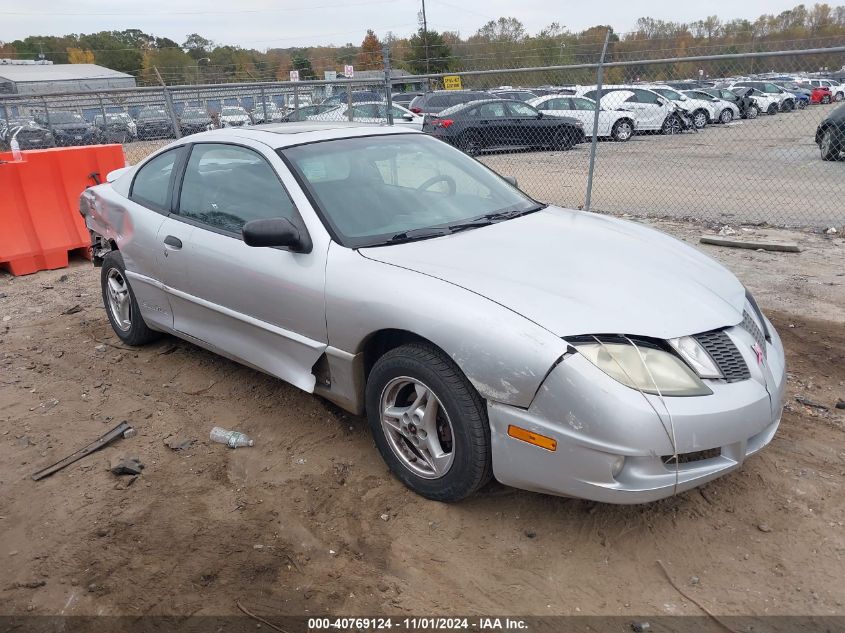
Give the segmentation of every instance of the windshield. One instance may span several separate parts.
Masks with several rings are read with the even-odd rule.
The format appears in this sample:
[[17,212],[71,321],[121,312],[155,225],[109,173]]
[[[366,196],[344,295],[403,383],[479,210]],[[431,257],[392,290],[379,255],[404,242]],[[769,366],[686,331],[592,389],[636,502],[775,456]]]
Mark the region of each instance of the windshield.
[[652,90],[665,97],[673,101],[680,101],[684,99],[681,94],[671,89],[665,88],[653,88]]
[[81,115],[70,112],[49,112],[49,118],[50,122],[55,124],[78,123],[84,123],[85,121]]
[[308,144],[280,150],[314,197],[324,221],[343,245],[351,247],[373,246],[401,240],[437,236],[450,232],[456,225],[496,213],[522,213],[536,210],[539,205],[478,162],[439,140],[419,134],[393,134],[385,136],[350,138]]

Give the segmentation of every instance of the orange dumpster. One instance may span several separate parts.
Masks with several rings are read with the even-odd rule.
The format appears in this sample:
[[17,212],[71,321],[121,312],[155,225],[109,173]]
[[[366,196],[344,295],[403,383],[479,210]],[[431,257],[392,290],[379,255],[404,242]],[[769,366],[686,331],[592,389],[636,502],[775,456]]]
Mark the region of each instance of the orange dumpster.
[[90,237],[78,209],[79,196],[85,188],[96,183],[95,176],[102,182],[110,171],[126,166],[121,144],[116,144],[23,151],[23,160],[14,162],[11,152],[0,153],[0,265],[15,275],[29,274],[40,270],[61,268],[68,266],[68,253],[74,251],[89,257]]

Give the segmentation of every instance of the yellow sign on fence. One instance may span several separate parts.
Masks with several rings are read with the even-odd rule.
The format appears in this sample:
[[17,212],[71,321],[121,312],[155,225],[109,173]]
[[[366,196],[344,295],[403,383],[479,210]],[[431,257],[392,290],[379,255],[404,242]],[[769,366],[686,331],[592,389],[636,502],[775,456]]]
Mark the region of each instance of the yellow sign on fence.
[[444,88],[447,90],[462,90],[462,84],[460,76],[443,76]]

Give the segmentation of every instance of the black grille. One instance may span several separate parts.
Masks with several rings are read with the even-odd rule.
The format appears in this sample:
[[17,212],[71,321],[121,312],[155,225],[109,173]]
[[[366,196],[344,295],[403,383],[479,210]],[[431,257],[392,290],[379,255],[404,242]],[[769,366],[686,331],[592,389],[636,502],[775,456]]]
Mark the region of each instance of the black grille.
[[744,329],[752,336],[760,347],[764,357],[766,356],[766,343],[764,335],[751,315],[746,311],[743,312],[743,320],[739,326]]
[[699,334],[694,337],[711,356],[727,382],[735,382],[750,379],[750,372],[746,363],[735,345],[723,330],[717,330]]

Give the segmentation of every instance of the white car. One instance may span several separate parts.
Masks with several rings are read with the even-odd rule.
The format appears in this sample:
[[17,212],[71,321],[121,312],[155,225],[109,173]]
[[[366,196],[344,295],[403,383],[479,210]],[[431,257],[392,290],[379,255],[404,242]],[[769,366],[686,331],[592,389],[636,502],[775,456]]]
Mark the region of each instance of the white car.
[[[574,97],[555,94],[533,98],[527,102],[538,110],[553,116],[566,116],[576,118],[584,124],[584,133],[588,138],[592,136],[594,127],[596,105],[595,101],[586,97]],[[636,130],[636,118],[633,111],[620,108],[616,109],[607,109],[600,107],[598,122],[596,133],[597,137],[604,138],[608,137],[621,142],[629,140],[634,134]]]
[[[637,86],[615,85],[602,86],[601,107],[606,110],[613,110],[620,109],[630,110],[635,116],[636,127],[638,131],[664,131],[669,115],[674,112],[674,106],[670,101],[652,90]],[[577,86],[575,90],[575,96],[584,97],[595,100],[597,93],[597,86]]]
[[[387,106],[385,102],[371,101],[352,104],[352,116],[351,120],[364,123],[384,123],[387,119]],[[424,117],[394,103],[391,107],[394,124],[409,125],[421,130]],[[308,116],[307,120],[322,121],[349,121],[348,104],[342,104],[332,109],[317,115]]]
[[730,123],[732,120],[741,118],[741,113],[738,107],[733,103],[724,99],[721,99],[702,91],[696,90],[686,90],[682,93],[691,100],[709,101],[714,105],[718,114],[713,122],[717,122],[725,124]]
[[660,85],[648,86],[657,93],[674,102],[689,114],[694,124],[697,129],[702,129],[709,123],[715,122],[720,112],[711,100],[707,99],[693,99],[688,97],[682,93],[667,86]]
[[266,102],[257,102],[252,110],[252,115],[254,123],[258,124],[258,123],[281,122],[287,111],[278,107],[275,102],[268,101]]
[[237,106],[224,106],[221,111],[219,119],[220,119],[220,127],[224,128],[229,127],[242,127],[251,125],[252,123],[249,115],[244,108]]
[[759,106],[760,112],[772,115],[778,113],[782,108],[782,103],[786,97],[780,92],[765,93],[747,81],[738,81],[728,85],[727,88],[731,90],[740,89],[748,90],[749,88],[753,90],[749,96]]

